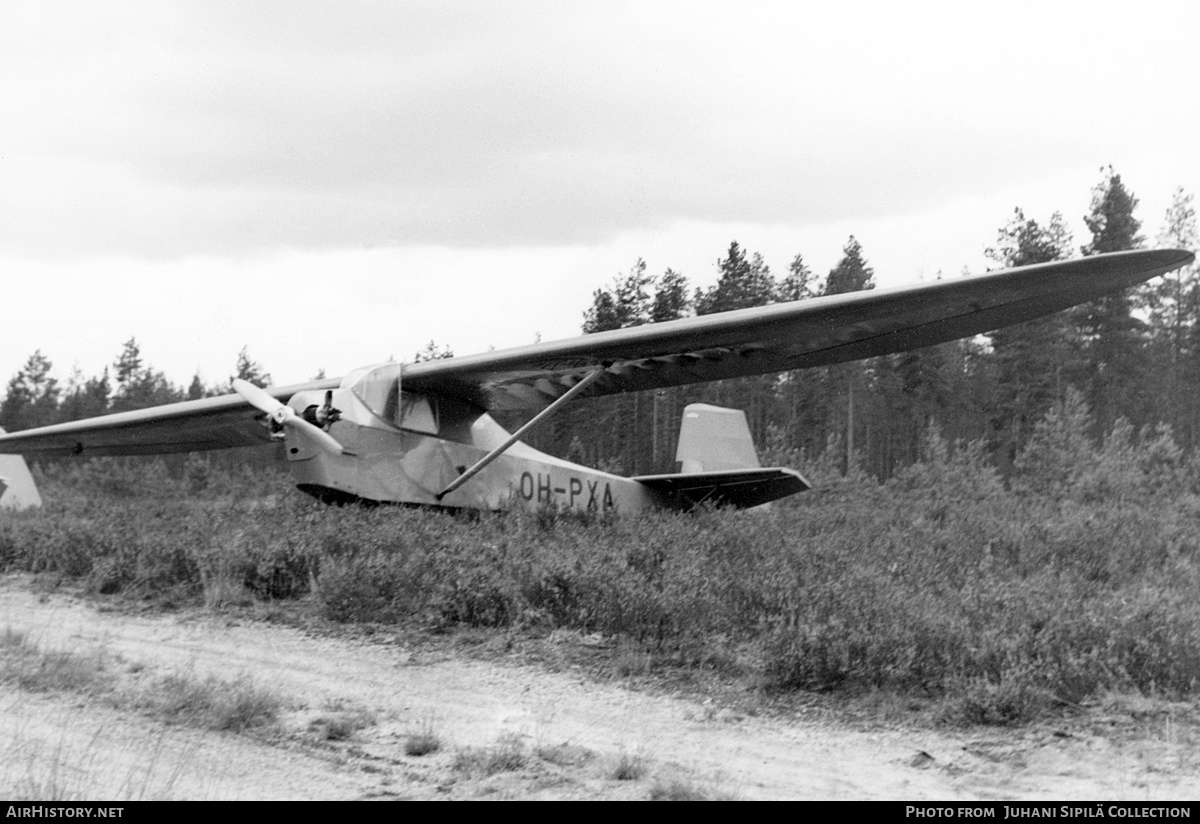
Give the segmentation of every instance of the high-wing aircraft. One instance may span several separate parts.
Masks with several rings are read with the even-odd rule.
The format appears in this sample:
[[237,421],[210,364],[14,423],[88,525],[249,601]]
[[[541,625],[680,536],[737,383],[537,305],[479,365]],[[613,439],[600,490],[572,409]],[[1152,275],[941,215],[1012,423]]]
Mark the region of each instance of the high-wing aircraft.
[[[100,456],[180,452],[282,442],[299,489],[326,500],[381,502],[492,510],[520,503],[630,511],[653,506],[688,510],[703,501],[750,507],[810,488],[794,469],[760,467],[742,413],[703,405],[687,407],[682,423],[678,473],[627,478],[577,465],[531,449],[519,439],[571,401],[613,394],[833,364],[912,349],[982,333],[1058,311],[1189,264],[1195,256],[1186,250],[1146,250],[1100,255],[894,289],[859,292],[677,320],[469,356],[405,364],[391,362],[364,367],[342,378],[264,389],[236,380],[231,394],[0,435],[0,453],[28,456]],[[488,413],[514,408],[538,413],[515,433],[505,432]]]

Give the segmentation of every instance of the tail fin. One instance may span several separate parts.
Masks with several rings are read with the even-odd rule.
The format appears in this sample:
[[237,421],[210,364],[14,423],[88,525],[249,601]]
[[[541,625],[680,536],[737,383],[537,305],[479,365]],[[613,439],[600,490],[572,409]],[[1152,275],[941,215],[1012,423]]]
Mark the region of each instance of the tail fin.
[[[5,455],[0,455],[0,509],[20,509],[42,506],[42,500],[26,463],[20,455]],[[0,435],[5,431],[0,428]]]
[[761,466],[753,442],[744,411],[697,403],[685,407],[681,425],[676,460],[681,463],[682,474],[757,468]]

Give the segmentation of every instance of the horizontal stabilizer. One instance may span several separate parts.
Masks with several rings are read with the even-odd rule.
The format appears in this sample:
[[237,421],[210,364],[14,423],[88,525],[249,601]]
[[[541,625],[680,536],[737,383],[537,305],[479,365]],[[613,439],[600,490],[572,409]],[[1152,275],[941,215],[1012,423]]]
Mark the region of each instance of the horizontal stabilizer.
[[811,488],[811,484],[796,471],[784,468],[755,468],[748,469],[638,476],[632,478],[660,495],[662,505],[672,508],[687,511],[705,503],[743,508],[758,506]]

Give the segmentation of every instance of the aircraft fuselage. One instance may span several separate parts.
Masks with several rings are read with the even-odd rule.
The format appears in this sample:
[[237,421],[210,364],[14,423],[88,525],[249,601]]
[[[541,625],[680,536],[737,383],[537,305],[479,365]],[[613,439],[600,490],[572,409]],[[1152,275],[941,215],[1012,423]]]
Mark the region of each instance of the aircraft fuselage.
[[[444,495],[440,494],[462,473],[510,437],[487,413],[461,404],[434,404],[432,399],[417,397],[405,398],[411,414],[400,421],[414,427],[395,426],[375,415],[346,390],[335,391],[332,404],[344,412],[327,430],[346,450],[346,454],[332,454],[307,438],[303,430],[288,429],[285,436],[286,455],[299,488],[325,500],[356,500],[436,506],[457,509],[503,510],[518,505],[629,512],[664,504],[659,495],[636,481],[559,459],[517,442],[460,487]],[[302,393],[289,403],[298,412],[319,401]],[[429,408],[431,414],[411,413]]]

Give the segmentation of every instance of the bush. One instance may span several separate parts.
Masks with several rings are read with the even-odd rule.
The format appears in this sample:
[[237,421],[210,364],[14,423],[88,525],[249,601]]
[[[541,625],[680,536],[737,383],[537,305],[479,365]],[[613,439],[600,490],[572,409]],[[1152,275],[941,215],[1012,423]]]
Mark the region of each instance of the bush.
[[948,716],[977,723],[1012,723],[1116,689],[1178,697],[1193,696],[1200,674],[1200,609],[1197,605],[1200,510],[1193,469],[1163,429],[1138,434],[1119,424],[1099,446],[1082,435],[1091,426],[1085,406],[1071,397],[1040,425],[1007,490],[979,444],[948,444],[934,430],[926,434],[921,461],[882,486],[858,474],[828,494],[804,496],[768,511],[583,515],[549,509],[467,517],[401,508],[325,508],[297,495],[250,495],[275,480],[189,459],[177,481],[153,468],[148,476],[165,488],[154,496],[130,492],[140,484],[119,464],[45,469],[46,483],[57,486],[45,509],[0,517],[0,566],[80,578],[96,591],[208,602],[301,597],[313,591],[316,607],[330,620],[575,630],[620,637],[619,649],[693,666],[754,659],[766,685],[777,690],[888,690],[944,699]]

